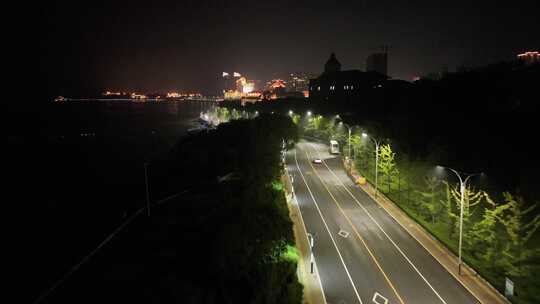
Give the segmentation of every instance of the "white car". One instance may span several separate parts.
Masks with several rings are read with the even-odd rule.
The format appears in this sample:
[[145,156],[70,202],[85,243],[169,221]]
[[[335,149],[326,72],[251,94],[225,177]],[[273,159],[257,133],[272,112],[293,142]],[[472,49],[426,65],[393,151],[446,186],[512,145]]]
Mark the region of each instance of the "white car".
[[315,164],[322,164],[322,160],[318,158],[315,159],[314,158],[312,162]]

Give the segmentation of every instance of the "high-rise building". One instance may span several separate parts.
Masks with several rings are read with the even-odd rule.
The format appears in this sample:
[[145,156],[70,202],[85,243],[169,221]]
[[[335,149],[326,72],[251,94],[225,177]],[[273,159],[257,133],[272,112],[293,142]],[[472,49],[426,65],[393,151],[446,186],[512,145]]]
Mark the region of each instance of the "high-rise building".
[[366,71],[369,72],[377,72],[385,76],[389,75],[388,74],[387,70],[388,64],[387,65],[388,60],[388,56],[387,47],[383,47],[383,52],[381,53],[375,53],[368,56],[366,62]]
[[222,75],[222,88],[223,92],[234,90],[235,90],[236,84],[236,77],[231,76],[228,72],[223,72]]
[[302,73],[291,73],[290,75],[289,73],[288,85],[287,87],[289,92],[302,92],[308,90],[309,86],[309,77],[306,75]]
[[287,82],[287,90],[291,96],[299,96],[308,97],[309,93],[309,83],[310,75],[303,73],[290,73]]
[[243,100],[244,98],[248,98],[252,100],[255,100],[260,97],[261,93],[256,91],[256,81],[250,80],[246,77],[235,71],[232,76],[226,72],[222,72],[223,84],[223,96],[225,100]]
[[[238,91],[238,86],[239,80],[244,79],[245,82],[245,78],[241,76],[242,75],[236,72],[234,72],[232,76],[227,72],[222,72],[222,89],[224,96],[237,96],[234,94],[227,94],[225,93],[230,93],[236,91]],[[240,93],[242,90],[242,88],[240,88]]]

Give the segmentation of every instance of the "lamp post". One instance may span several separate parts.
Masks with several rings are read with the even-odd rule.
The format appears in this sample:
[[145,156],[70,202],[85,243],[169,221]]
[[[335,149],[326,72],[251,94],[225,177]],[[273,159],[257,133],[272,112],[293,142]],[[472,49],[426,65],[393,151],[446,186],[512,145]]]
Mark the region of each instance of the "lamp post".
[[376,160],[375,167],[375,197],[379,196],[378,195],[378,163],[379,153],[380,141],[378,141],[374,138],[373,137],[369,137],[367,133],[362,133],[362,137],[371,139],[374,143],[376,148],[375,159]]
[[351,157],[351,144],[350,140],[351,134],[351,128],[347,126],[348,130],[348,157],[349,163],[350,165]]
[[[351,130],[353,129],[346,124],[341,121],[339,124],[345,126],[348,130],[348,160],[350,166],[351,158]],[[339,117],[339,116],[340,115],[336,116]],[[354,126],[353,127],[354,129]]]
[[467,174],[463,174],[466,175],[465,179],[462,178],[460,173],[456,170],[447,167],[441,166],[436,166],[439,168],[444,168],[449,170],[453,172],[458,178],[460,182],[460,213],[459,234],[458,257],[458,272],[461,276],[462,254],[462,238],[463,222],[464,200],[465,190],[467,181],[472,177],[477,175],[481,175],[483,173]]
[[310,273],[313,274],[314,272],[314,256],[313,252],[314,244],[314,235],[307,233],[310,249]]

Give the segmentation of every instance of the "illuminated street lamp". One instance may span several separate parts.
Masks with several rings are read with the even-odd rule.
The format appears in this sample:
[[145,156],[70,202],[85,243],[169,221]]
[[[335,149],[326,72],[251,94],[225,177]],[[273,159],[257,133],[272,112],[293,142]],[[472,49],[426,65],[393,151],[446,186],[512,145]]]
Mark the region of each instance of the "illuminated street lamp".
[[307,116],[311,116],[312,114],[312,112],[311,111],[307,111]]
[[367,133],[362,133],[362,137],[371,139],[374,142],[376,149],[375,153],[376,151],[375,161],[376,159],[375,168],[375,197],[377,197],[378,193],[378,165],[379,151],[380,141],[378,141],[374,138],[373,137],[369,137]]
[[289,116],[291,116],[295,113],[291,110],[289,110],[288,114],[289,112]]
[[307,233],[308,240],[310,248],[310,273],[314,274],[314,253],[313,255],[314,242],[315,236],[310,233]]
[[[350,165],[351,153],[351,129],[353,129],[346,124],[342,122],[340,122],[340,125],[347,127],[348,131],[348,157],[349,163]],[[353,127],[354,129],[354,126]]]
[[463,220],[464,200],[465,190],[467,181],[472,177],[477,175],[481,175],[484,173],[467,174],[463,174],[466,175],[465,179],[462,178],[459,172],[451,168],[446,167],[442,166],[435,167],[440,170],[447,169],[453,172],[458,178],[460,182],[460,215],[459,234],[458,257],[458,272],[461,276],[462,254],[462,236]]

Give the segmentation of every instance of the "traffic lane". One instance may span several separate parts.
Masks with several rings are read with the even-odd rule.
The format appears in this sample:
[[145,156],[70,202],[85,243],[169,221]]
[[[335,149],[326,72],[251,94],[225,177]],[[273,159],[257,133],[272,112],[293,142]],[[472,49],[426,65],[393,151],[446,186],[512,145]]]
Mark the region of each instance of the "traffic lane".
[[337,176],[342,180],[347,178],[350,183],[347,187],[352,194],[366,209],[377,222],[379,225],[413,263],[419,271],[440,294],[449,303],[478,303],[477,299],[464,288],[462,284],[455,279],[431,254],[424,249],[422,245],[418,242],[377,203],[368,195],[363,191],[357,187],[353,186],[345,172]]
[[[317,198],[321,210],[330,227],[340,250],[362,299],[371,301],[376,292],[377,293],[388,299],[390,303],[401,303],[379,269],[362,243],[353,232],[349,222],[343,215],[322,183],[314,173],[310,163],[312,161],[306,155],[305,151],[300,148],[298,150],[298,158],[302,152],[302,159],[299,159],[300,167],[303,172],[307,173],[306,179],[312,191]],[[345,237],[339,235],[340,230],[346,231],[349,235]]]
[[316,236],[314,254],[315,260],[321,281],[324,294],[327,301],[336,300],[345,300],[349,303],[355,303],[355,295],[352,289],[344,268],[320,217],[311,197],[299,173],[293,156],[288,159],[288,171],[294,178],[293,183],[296,199],[307,231]]
[[[342,207],[356,229],[365,241],[389,280],[405,303],[448,303],[445,299],[439,297],[437,290],[433,291],[415,271],[412,267],[394,247],[388,240],[382,232],[356,203],[352,197],[347,193],[343,189],[338,183],[336,183],[329,170],[323,165],[317,167],[318,175],[327,185],[327,189],[336,199]],[[319,155],[324,159],[328,155]]]
[[329,189],[346,211],[353,224],[362,236],[373,253],[389,279],[395,287],[397,291],[406,303],[443,303],[447,302],[445,298],[441,300],[437,294],[438,290],[433,291],[414,270],[414,269],[393,246],[382,232],[365,213],[364,211],[359,208],[349,195],[339,186],[330,186]]
[[358,303],[357,299],[344,267],[320,216],[318,212],[311,196],[299,173],[292,153],[288,153],[287,157],[288,171],[293,177],[293,184],[296,200],[298,204],[305,227],[308,232],[315,236],[315,247],[313,251],[315,261],[321,282],[324,295],[328,303],[343,301],[347,303]]
[[[308,185],[316,199],[316,204],[321,212],[318,216],[324,218],[328,226],[328,231],[326,231],[331,243],[332,237],[338,250],[342,258],[350,275],[349,288],[354,291],[355,287],[358,293],[360,298],[365,300],[370,295],[366,294],[365,290],[369,290],[366,286],[371,283],[365,279],[366,281],[362,287],[363,288],[358,288],[358,281],[355,272],[350,265],[351,258],[350,249],[344,248],[345,245],[342,239],[337,233],[339,231],[338,227],[343,224],[337,223],[334,218],[329,218],[327,209],[326,211],[326,199],[321,197],[317,190],[317,186],[310,181],[312,173],[302,151],[298,151],[298,164],[300,169],[303,173]],[[338,303],[344,299],[339,295],[336,297],[327,297],[328,302],[334,302]],[[321,247],[321,241],[316,246],[315,253],[317,254]],[[357,296],[354,303],[361,303]],[[330,238],[329,233],[333,236]],[[354,288],[352,286],[354,283]]]
[[[338,183],[336,177],[344,184],[351,193],[350,194],[341,186],[343,192],[350,196],[352,194],[377,222],[381,226],[376,228],[386,233],[409,259],[432,286],[447,303],[478,303],[477,299],[440,264],[437,260],[398,223],[376,202],[360,188],[354,185],[344,170],[340,159],[337,158],[331,159],[324,160],[336,176],[328,176],[334,178],[333,182]],[[324,153],[325,148],[320,146],[315,146],[320,153]],[[366,213],[367,217],[376,225]]]

